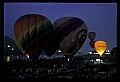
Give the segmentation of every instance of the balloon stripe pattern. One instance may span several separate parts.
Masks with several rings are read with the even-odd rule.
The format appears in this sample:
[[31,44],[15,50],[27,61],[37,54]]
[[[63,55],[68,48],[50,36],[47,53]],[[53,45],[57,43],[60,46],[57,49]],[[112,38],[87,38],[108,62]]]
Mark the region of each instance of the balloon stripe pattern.
[[14,33],[15,41],[18,46],[23,53],[27,53],[29,54],[31,59],[36,59],[39,55],[44,50],[46,46],[47,45],[52,33],[53,29],[52,23],[44,16],[36,14],[26,14],[28,15],[21,16],[16,22],[14,26]]

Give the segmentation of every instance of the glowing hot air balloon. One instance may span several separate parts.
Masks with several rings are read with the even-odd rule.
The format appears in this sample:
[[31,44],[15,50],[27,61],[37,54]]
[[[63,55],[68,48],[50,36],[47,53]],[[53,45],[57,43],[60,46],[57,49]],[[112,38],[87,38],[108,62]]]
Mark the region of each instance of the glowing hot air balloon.
[[27,14],[22,16],[15,22],[14,29],[14,35],[15,41],[19,49],[25,54],[27,54],[25,53],[29,54],[30,59],[35,60],[33,59],[37,59],[39,57],[40,53],[42,53],[45,48],[47,45],[51,37],[53,31],[53,27],[52,24],[49,19],[48,19],[44,16],[36,14]]
[[102,55],[106,49],[107,46],[105,41],[99,40],[100,41],[96,41],[94,46],[99,55],[102,56]]

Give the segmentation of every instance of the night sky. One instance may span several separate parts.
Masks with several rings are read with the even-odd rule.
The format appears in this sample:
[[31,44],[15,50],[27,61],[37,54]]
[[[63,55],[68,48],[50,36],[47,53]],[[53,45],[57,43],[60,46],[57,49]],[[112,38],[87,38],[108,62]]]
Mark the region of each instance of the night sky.
[[[13,39],[14,39],[14,24],[18,18],[22,16],[22,15],[29,14],[39,14],[47,17],[52,23],[59,18],[62,17],[66,16],[77,17],[83,20],[86,24],[88,28],[88,32],[92,32],[90,31],[96,32],[96,38],[93,40],[102,40],[106,41],[107,45],[107,49],[112,49],[112,48],[117,46],[117,3],[4,3],[4,36],[8,36]],[[89,41],[91,41],[87,38],[81,49],[79,50],[80,52],[85,51],[89,51],[93,50],[89,45]]]

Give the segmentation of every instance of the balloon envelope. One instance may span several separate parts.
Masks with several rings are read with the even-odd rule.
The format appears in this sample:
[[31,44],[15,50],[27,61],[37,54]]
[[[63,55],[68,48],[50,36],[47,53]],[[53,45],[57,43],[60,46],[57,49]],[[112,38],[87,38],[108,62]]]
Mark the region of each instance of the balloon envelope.
[[54,36],[58,37],[54,39],[56,39],[55,42],[57,45],[56,49],[57,48],[61,48],[60,49],[65,56],[73,56],[82,46],[86,39],[87,35],[87,27],[83,20],[80,19],[76,17],[62,17],[58,19],[54,22],[53,27],[56,28],[54,35]]
[[15,22],[14,29],[14,35],[15,41],[19,49],[25,54],[27,53],[28,55],[29,53],[30,59],[36,59],[38,58],[40,53],[44,50],[48,43],[52,33],[53,29],[52,23],[44,16],[36,14],[27,14],[22,16]]
[[99,55],[102,56],[102,55],[106,49],[107,46],[105,41],[103,41],[99,40],[101,41],[96,41],[94,46]]
[[95,39],[96,35],[96,33],[94,32],[89,32],[88,34],[88,38],[92,41]]

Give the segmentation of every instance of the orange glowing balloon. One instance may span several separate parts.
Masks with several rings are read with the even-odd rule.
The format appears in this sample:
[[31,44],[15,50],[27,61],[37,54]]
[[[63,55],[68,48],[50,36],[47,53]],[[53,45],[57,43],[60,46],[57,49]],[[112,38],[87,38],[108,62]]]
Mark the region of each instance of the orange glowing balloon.
[[105,41],[99,40],[100,41],[96,41],[94,45],[94,47],[100,56],[102,56],[102,55],[106,49],[106,45],[107,46]]

